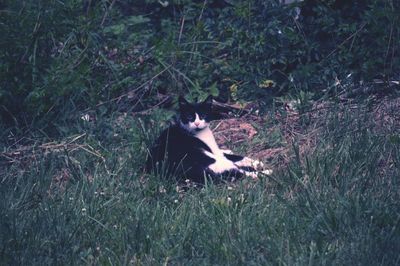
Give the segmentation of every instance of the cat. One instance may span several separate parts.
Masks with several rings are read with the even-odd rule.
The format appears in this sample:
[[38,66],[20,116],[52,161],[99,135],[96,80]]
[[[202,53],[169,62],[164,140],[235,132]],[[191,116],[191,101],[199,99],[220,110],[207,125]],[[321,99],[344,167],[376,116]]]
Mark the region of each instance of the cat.
[[243,156],[232,154],[231,150],[224,150],[220,149],[209,126],[212,116],[212,96],[210,96],[200,103],[189,103],[184,97],[180,96],[178,101],[179,103],[179,109],[178,116],[174,124],[163,131],[150,150],[146,165],[146,172],[154,171],[161,173],[168,177],[170,176],[181,177],[181,180],[187,180],[200,184],[204,184],[206,179],[210,179],[214,182],[224,181],[232,181],[238,178],[249,176],[254,178],[258,176],[256,168],[262,167],[262,163]]

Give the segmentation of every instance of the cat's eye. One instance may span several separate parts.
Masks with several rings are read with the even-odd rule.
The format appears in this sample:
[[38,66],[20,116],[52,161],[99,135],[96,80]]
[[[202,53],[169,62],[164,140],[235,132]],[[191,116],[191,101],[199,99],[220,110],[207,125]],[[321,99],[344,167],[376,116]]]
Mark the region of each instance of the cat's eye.
[[204,114],[199,114],[199,118],[202,120],[206,118],[206,115]]

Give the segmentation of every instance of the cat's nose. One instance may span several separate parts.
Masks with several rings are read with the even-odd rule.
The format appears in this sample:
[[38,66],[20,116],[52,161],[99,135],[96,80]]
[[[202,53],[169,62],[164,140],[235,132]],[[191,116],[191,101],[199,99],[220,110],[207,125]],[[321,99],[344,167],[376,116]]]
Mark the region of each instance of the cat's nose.
[[199,126],[200,122],[194,122],[194,124],[195,126]]

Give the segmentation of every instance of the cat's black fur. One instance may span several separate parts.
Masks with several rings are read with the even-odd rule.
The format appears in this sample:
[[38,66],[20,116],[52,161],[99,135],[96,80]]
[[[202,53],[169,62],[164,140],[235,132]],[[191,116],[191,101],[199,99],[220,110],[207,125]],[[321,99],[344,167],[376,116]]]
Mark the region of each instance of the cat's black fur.
[[[211,108],[212,98],[208,97],[204,102],[193,104],[188,103],[184,98],[180,98],[179,102],[180,104],[179,115],[173,125],[164,130],[151,149],[146,164],[146,168],[148,172],[155,171],[159,174],[168,177],[174,176],[182,180],[188,179],[197,183],[204,183],[205,178],[209,178],[216,182],[226,179],[228,177],[238,178],[243,176],[242,172],[233,170],[227,171],[221,174],[216,174],[207,167],[217,161],[205,154],[204,151],[212,152],[210,147],[194,135],[202,129],[191,131],[184,127],[185,125],[195,120],[195,113],[197,113],[199,118],[209,122],[211,119]],[[242,160],[245,157],[231,154],[224,154],[226,158],[234,162]]]

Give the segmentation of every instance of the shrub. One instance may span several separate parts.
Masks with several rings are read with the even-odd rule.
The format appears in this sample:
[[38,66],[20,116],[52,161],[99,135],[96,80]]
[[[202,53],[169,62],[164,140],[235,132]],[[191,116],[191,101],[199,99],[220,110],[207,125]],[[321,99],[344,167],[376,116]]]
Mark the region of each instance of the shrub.
[[179,1],[114,1],[100,0],[81,3],[76,1],[22,1],[4,1],[1,7],[0,33],[6,37],[0,43],[0,101],[3,121],[29,121],[33,119],[69,117],[75,111],[80,111],[106,102],[124,104],[130,109],[142,109],[157,103],[156,93],[171,94],[188,94],[193,98],[211,94],[225,100],[258,100],[267,104],[273,96],[300,91],[309,91],[319,98],[338,79],[342,79],[351,73],[354,81],[368,81],[374,78],[389,79],[399,73],[400,63],[398,50],[400,40],[398,3],[392,1],[360,0],[353,3],[352,9],[343,1],[306,1],[296,4],[282,6],[278,0],[237,2],[213,1],[209,2],[185,0]]

